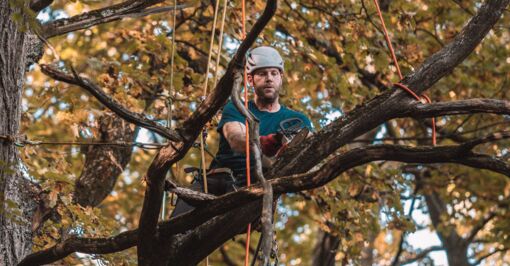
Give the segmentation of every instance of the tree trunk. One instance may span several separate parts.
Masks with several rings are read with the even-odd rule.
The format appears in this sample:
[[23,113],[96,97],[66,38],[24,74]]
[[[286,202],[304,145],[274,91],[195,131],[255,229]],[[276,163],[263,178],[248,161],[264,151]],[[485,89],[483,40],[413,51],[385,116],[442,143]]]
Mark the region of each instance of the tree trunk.
[[[124,170],[131,157],[133,147],[103,146],[89,146],[82,150],[86,158],[83,170],[76,182],[75,195],[76,202],[83,206],[90,206],[94,207],[101,203],[112,191],[116,183],[118,177]],[[108,142],[130,142],[134,140],[135,132],[128,123],[116,115],[106,111],[99,119],[99,128],[101,141]]]
[[[28,178],[24,177],[22,170],[18,151],[13,142],[13,138],[8,139],[2,138],[0,144],[0,265],[14,265],[32,251],[32,242],[31,219],[35,206],[34,196],[31,192],[31,184]],[[0,1],[0,42],[1,46],[0,53],[0,136],[14,137],[20,134],[19,128],[21,113],[21,95],[24,78],[25,68],[29,63],[29,52],[33,48],[30,35],[25,32],[20,31],[19,25],[11,17],[16,10],[9,5],[9,1]]]
[[312,266],[335,266],[335,257],[340,243],[340,239],[336,236],[322,230],[320,230],[318,234],[317,240],[317,244],[315,246],[313,253],[313,259]]
[[468,260],[467,251],[468,243],[457,233],[456,229],[452,224],[441,228],[438,227],[445,222],[441,222],[441,216],[447,216],[446,205],[435,191],[430,193],[425,195],[425,199],[432,223],[433,224],[437,234],[445,249],[449,265],[463,266],[467,266],[471,265]]

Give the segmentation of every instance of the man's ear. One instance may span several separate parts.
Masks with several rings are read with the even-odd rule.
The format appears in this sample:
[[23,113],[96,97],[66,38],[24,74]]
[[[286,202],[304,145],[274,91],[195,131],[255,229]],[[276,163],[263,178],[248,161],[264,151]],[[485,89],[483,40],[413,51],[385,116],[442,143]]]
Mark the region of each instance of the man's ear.
[[253,75],[251,74],[247,74],[247,80],[249,85],[253,87]]

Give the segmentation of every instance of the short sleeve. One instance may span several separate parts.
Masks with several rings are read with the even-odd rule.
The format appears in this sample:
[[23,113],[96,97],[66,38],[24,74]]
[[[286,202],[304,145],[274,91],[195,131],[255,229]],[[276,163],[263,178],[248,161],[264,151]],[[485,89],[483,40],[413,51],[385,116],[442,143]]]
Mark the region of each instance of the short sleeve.
[[311,122],[307,116],[303,114],[301,114],[301,115],[306,127],[311,131],[315,131],[315,130],[312,123]]
[[237,122],[244,123],[245,119],[242,115],[237,109],[232,102],[233,101],[229,101],[224,107],[219,124],[218,123],[217,131],[221,133],[222,132],[222,128],[226,122]]
[[309,118],[304,114],[300,112],[288,109],[287,108],[288,112],[287,117],[290,118],[294,117],[297,118],[301,119],[303,122],[305,127],[306,127],[312,132],[316,131],[315,130]]
[[302,113],[298,112],[298,116],[303,122],[308,129],[312,132],[314,132],[315,131],[313,125],[307,116]]

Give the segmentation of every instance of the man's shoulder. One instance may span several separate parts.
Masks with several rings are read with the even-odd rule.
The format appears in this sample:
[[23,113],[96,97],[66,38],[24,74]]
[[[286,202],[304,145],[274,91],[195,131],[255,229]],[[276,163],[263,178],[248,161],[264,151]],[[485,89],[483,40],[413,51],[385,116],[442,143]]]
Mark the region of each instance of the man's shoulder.
[[282,110],[285,115],[296,116],[305,117],[307,116],[303,113],[299,111],[294,110],[286,106],[282,105]]
[[235,106],[232,100],[230,98],[225,105],[224,104],[223,111],[228,110],[226,111],[231,110],[236,110]]

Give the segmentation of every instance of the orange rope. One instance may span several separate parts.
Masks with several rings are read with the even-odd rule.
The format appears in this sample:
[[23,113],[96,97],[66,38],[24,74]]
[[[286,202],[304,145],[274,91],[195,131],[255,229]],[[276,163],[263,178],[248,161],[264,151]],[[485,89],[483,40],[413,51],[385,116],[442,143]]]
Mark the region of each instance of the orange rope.
[[[375,4],[382,27],[386,42],[388,47],[391,54],[392,59],[397,70],[400,80],[403,80],[403,76],[400,69],[393,47],[386,27],[378,2],[378,0],[373,0]],[[427,103],[431,103],[431,99],[427,95],[423,94],[420,96],[403,84],[399,82],[392,85],[400,88],[404,90],[413,96],[417,100],[421,102],[423,98]],[[436,137],[436,133],[435,118],[432,118],[432,144],[435,146],[437,142]]]
[[[246,148],[246,172],[247,186],[251,185],[250,153],[249,134],[249,129],[248,131],[249,125],[247,118],[245,121],[246,135],[246,140],[245,138],[246,145],[245,150]],[[249,266],[249,255],[251,228],[251,222],[247,228],[247,236],[245,248],[245,266]],[[244,40],[246,37],[246,29],[245,25],[246,23],[245,0],[242,0],[242,39]],[[248,109],[248,96],[247,77],[246,64],[244,70],[244,94],[245,108]]]

